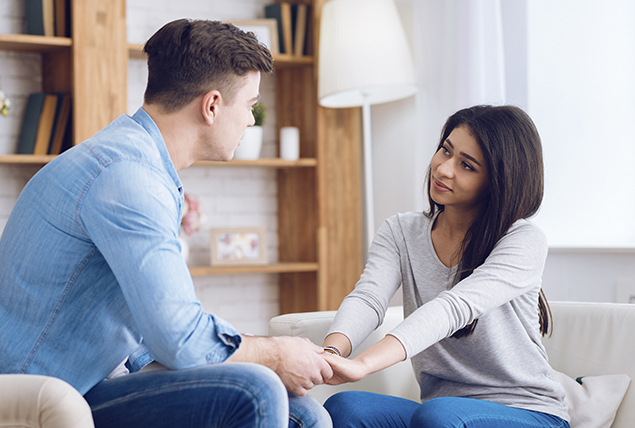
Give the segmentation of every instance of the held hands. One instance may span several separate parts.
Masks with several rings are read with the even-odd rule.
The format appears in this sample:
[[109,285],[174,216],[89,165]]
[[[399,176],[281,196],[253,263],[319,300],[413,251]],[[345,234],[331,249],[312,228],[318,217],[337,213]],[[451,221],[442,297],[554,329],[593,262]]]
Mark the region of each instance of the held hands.
[[331,367],[324,358],[324,352],[323,348],[312,343],[309,339],[294,337],[281,336],[274,338],[277,342],[280,352],[277,364],[272,369],[277,373],[288,390],[300,396],[306,395],[307,391],[315,386],[326,382],[332,377],[333,373]]
[[[355,358],[350,360],[324,351],[322,347],[316,345],[306,338],[284,336],[270,337],[256,337],[244,336],[241,345],[227,361],[232,362],[252,362],[264,365],[276,372],[288,390],[300,396],[306,395],[307,391],[317,385],[325,383],[335,385],[347,382],[356,382],[370,374],[404,360],[406,356],[406,352],[401,342],[392,336],[388,335]],[[350,353],[350,343],[346,337],[346,341],[341,343],[335,339],[339,336],[330,335],[325,342],[326,346],[335,346],[347,357]]]

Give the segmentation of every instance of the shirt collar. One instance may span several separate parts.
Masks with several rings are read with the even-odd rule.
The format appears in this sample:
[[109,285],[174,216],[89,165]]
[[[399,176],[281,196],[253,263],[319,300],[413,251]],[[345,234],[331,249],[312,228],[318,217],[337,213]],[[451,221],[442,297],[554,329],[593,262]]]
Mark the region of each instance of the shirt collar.
[[132,117],[139,124],[148,132],[155,144],[160,154],[163,165],[165,169],[174,182],[182,195],[182,184],[175,167],[169,155],[166,144],[158,127],[148,113],[141,107],[140,107]]

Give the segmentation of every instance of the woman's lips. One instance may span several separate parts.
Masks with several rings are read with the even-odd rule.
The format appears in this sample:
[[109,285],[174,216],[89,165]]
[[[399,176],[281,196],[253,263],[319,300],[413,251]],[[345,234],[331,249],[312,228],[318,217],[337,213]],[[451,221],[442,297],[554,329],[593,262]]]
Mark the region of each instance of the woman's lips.
[[438,180],[436,179],[433,180],[433,185],[435,189],[441,192],[448,192],[452,190],[447,186]]

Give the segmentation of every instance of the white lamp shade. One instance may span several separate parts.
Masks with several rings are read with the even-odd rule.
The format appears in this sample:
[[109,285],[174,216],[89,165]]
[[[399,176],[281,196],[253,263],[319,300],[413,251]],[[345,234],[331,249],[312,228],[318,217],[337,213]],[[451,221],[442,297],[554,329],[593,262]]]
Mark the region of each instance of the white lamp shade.
[[320,30],[318,94],[321,106],[339,108],[360,106],[365,103],[376,104],[398,100],[413,95],[416,91],[413,61],[399,16],[393,0],[331,0],[323,5]]

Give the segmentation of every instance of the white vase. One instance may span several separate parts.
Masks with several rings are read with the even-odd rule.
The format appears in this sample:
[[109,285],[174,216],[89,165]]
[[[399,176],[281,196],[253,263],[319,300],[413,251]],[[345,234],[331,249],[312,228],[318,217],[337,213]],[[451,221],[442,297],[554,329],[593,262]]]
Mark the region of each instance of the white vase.
[[234,155],[234,159],[247,160],[255,160],[259,158],[263,139],[263,128],[260,126],[252,126],[245,129],[244,137],[240,142],[240,144],[235,151]]
[[179,235],[178,238],[179,241],[181,246],[181,254],[186,263],[188,262],[190,250],[188,241],[181,235]]

